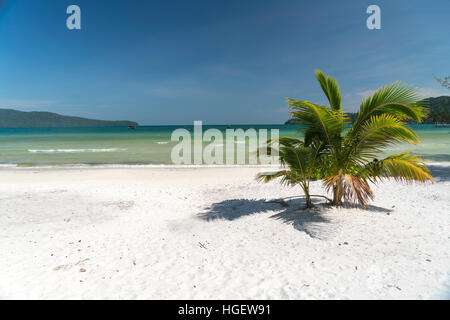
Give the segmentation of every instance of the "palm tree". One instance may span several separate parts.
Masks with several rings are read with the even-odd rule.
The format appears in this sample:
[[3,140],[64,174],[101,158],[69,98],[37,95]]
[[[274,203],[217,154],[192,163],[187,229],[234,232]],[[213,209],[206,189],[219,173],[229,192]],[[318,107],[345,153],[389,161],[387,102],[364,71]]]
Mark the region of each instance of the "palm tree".
[[397,82],[379,89],[369,97],[363,100],[355,120],[350,129],[346,131],[346,125],[350,123],[348,117],[343,111],[341,105],[341,94],[336,80],[317,70],[316,75],[318,81],[329,102],[330,106],[323,106],[304,101],[288,99],[292,119],[304,129],[304,147],[309,147],[317,141],[322,141],[320,153],[322,158],[324,185],[327,191],[333,192],[333,204],[341,205],[343,201],[358,203],[364,208],[374,196],[368,182],[375,183],[385,178],[393,178],[399,181],[413,181],[424,182],[433,180],[428,169],[421,158],[407,152],[378,160],[381,152],[388,146],[395,143],[404,142],[415,144],[419,142],[419,138],[413,130],[406,126],[406,121],[410,120],[420,122],[426,115],[426,109],[418,104],[420,98],[416,90]]
[[257,174],[257,179],[266,182],[268,182],[281,177],[281,183],[287,185],[294,186],[299,185],[303,191],[306,199],[306,207],[310,209],[313,205],[309,191],[310,181],[320,178],[321,159],[320,150],[320,142],[316,141],[308,146],[300,139],[288,137],[280,137],[282,138],[267,140],[267,153],[272,154],[275,147],[278,151],[279,158],[284,169],[276,172],[263,173]]

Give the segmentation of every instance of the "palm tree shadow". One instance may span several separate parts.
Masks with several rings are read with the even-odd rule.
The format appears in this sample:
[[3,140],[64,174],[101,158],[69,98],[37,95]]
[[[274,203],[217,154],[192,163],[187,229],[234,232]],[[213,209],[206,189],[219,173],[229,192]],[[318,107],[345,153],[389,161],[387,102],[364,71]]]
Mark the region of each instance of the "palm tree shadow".
[[324,238],[328,232],[324,227],[330,220],[326,218],[318,208],[314,209],[305,209],[306,204],[304,199],[297,199],[286,201],[286,205],[264,200],[236,199],[214,203],[210,206],[206,208],[204,212],[198,215],[200,219],[211,222],[217,220],[224,220],[233,221],[246,216],[274,211],[281,211],[269,217],[271,218],[293,226],[296,230],[304,232],[313,238]]
[[299,231],[304,232],[312,238],[320,239],[324,239],[328,238],[332,230],[333,229],[326,225],[332,223],[332,220],[325,216],[321,210],[317,207],[313,209],[304,209],[304,206],[297,206],[293,205],[288,207],[283,211],[273,215],[270,218],[281,221],[286,224],[292,225],[294,229]]
[[362,207],[358,204],[348,203],[350,202],[345,202],[339,207],[349,209],[356,209],[368,211],[373,212],[382,213],[391,212],[394,210],[392,209],[386,208],[373,205],[369,205],[368,207]]
[[[365,210],[373,212],[385,213],[389,212],[389,213],[393,211],[393,209],[386,208],[373,205],[371,205],[367,208],[365,208]],[[357,207],[361,209],[363,208],[359,207]]]
[[258,200],[242,199],[235,199],[231,200],[227,200],[215,203],[205,209],[205,212],[198,215],[200,219],[207,221],[212,221],[220,219],[232,221],[242,217],[265,212],[276,210],[280,208],[279,204],[268,202],[262,199]]

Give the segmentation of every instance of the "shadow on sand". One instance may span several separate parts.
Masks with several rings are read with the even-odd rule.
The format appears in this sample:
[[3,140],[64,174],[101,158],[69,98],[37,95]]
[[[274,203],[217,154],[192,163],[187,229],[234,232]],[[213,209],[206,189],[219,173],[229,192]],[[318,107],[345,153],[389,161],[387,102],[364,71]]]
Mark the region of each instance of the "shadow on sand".
[[295,199],[286,201],[286,205],[265,200],[233,199],[215,203],[205,209],[204,213],[199,214],[199,218],[206,221],[213,221],[221,219],[231,221],[247,216],[273,211],[283,210],[269,217],[291,225],[296,229],[304,232],[315,238],[320,238],[321,225],[331,222],[321,214],[320,209],[322,206],[322,202],[316,202],[317,206],[315,209],[305,209],[305,199]]
[[[260,200],[240,199],[227,200],[215,203],[206,208],[204,212],[198,215],[199,218],[206,221],[225,220],[232,221],[242,217],[274,211],[280,211],[277,213],[269,217],[284,223],[290,224],[297,230],[302,231],[314,238],[323,238],[328,233],[324,227],[332,221],[323,213],[327,206],[322,200],[315,200],[315,209],[305,209],[305,200],[300,198],[285,201],[285,205],[275,202],[277,199],[270,200],[258,199]],[[428,165],[436,182],[450,181],[450,167],[438,165]],[[394,210],[372,205],[365,210],[383,213],[391,212]],[[344,207],[349,208],[356,206],[344,203]]]
[[[299,199],[293,199],[286,201],[284,205],[275,201],[279,199],[269,200],[263,200],[239,199],[227,200],[215,203],[206,208],[204,212],[198,215],[200,219],[211,222],[218,220],[224,220],[233,221],[242,217],[274,211],[280,211],[268,217],[293,226],[296,230],[304,232],[313,238],[323,239],[329,236],[330,230],[326,225],[332,223],[332,220],[324,214],[327,206],[322,200],[315,200],[315,208],[311,209],[306,209],[306,203],[304,199]],[[380,213],[392,212],[392,209],[388,209],[372,205],[365,210],[376,212],[382,212]],[[344,208],[354,208],[354,205],[344,204]]]

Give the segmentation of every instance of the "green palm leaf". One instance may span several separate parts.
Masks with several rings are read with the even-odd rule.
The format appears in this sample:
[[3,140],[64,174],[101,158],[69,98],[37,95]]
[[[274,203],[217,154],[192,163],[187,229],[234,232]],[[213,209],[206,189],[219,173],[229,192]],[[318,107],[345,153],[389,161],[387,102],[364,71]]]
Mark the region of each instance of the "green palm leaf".
[[331,77],[325,75],[321,70],[316,70],[315,73],[318,81],[330,104],[331,109],[335,111],[341,111],[341,97],[339,87],[337,81]]
[[404,182],[410,182],[414,181],[421,182],[433,181],[432,177],[429,170],[424,163],[422,158],[409,152],[405,152],[397,155],[392,155],[382,160],[378,161],[363,169],[358,175],[363,178],[367,178],[374,182],[380,179],[387,178],[393,178],[397,181]]
[[305,129],[305,144],[308,145],[316,138],[323,140],[333,153],[339,145],[341,140],[340,138],[340,134],[344,125],[344,118],[340,112],[335,112],[324,106],[320,106],[306,101],[299,101],[291,99],[287,99],[290,106],[291,116],[300,125]]
[[306,197],[307,207],[311,207],[313,206],[309,192],[309,188],[310,180],[314,178],[321,177],[318,168],[319,157],[320,155],[319,150],[310,147],[306,147],[301,139],[286,137],[276,139],[272,139],[267,142],[269,152],[273,152],[275,143],[277,145],[277,149],[280,161],[283,166],[288,167],[288,169],[273,172],[259,173],[256,178],[261,181],[268,182],[280,177],[281,184],[293,186],[298,185],[301,187]]
[[382,163],[385,169],[386,175],[393,178],[398,181],[408,182],[409,181],[413,181],[424,182],[433,180],[432,176],[429,174],[429,170],[418,156],[407,153],[384,160]]
[[378,116],[386,113],[394,116],[401,120],[412,120],[420,123],[427,113],[427,109],[419,105],[420,97],[417,90],[410,88],[406,85],[397,82],[390,85],[380,88],[373,94],[362,101],[357,117],[347,137],[351,139],[356,135],[363,124],[373,116]]
[[257,175],[256,179],[260,181],[267,183],[277,178],[285,176],[288,174],[288,170],[280,170],[282,171],[272,172],[265,172],[257,174]]
[[385,113],[377,116],[373,116],[363,123],[358,133],[352,140],[347,143],[345,155],[347,159],[347,164],[351,163],[355,164],[364,162],[371,158],[375,158],[380,153],[388,146],[395,143],[404,142],[415,144],[421,141],[414,131],[406,126],[403,122],[393,115]]

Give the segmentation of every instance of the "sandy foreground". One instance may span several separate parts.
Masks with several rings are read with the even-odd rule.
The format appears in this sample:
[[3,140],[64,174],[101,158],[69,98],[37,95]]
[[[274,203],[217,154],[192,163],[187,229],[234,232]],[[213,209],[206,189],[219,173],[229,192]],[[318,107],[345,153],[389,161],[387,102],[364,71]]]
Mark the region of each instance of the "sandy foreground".
[[[55,299],[284,299],[429,298],[444,297],[450,269],[450,166],[432,165],[436,183],[427,185],[405,185],[388,182],[375,187],[376,198],[369,210],[354,208],[324,208],[320,204],[317,211],[302,211],[303,203],[299,200],[289,201],[289,207],[267,201],[299,194],[300,190],[281,186],[277,183],[263,184],[255,181],[253,176],[264,168],[206,168],[32,169],[0,170],[0,298]],[[323,193],[320,183],[313,183],[313,193]]]

